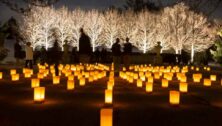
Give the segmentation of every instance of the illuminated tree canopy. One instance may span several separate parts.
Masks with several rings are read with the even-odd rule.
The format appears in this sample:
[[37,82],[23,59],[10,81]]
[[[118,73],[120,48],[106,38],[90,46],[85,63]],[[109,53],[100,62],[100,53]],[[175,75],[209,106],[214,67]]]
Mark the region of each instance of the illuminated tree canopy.
[[218,32],[218,34],[221,38],[222,37],[222,30]]
[[102,14],[95,10],[91,10],[93,11],[90,11],[86,13],[86,17],[88,17],[88,19],[86,19],[86,31],[91,39],[92,49],[93,47],[93,52],[94,52],[96,47],[101,45],[102,43],[101,44],[102,39],[100,39],[101,34],[104,26],[103,27],[104,23],[104,16],[103,18]]
[[41,8],[37,7],[33,7],[31,11],[26,16],[25,14],[20,22],[20,31],[25,41],[30,41],[36,49],[39,47],[43,46],[47,49],[51,47],[54,39],[51,34],[56,31],[58,38],[59,44],[62,48],[66,41],[71,46],[78,48],[78,41],[80,37],[79,29],[84,27],[84,29],[91,39],[91,43],[94,52],[96,47],[101,46],[105,46],[110,49],[112,45],[115,42],[116,38],[120,38],[124,42],[126,37],[130,38],[130,42],[136,47],[144,53],[153,49],[160,40],[162,47],[162,52],[172,52],[173,49],[175,54],[181,54],[182,49],[194,55],[195,52],[200,52],[210,47],[213,43],[215,35],[213,26],[204,15],[193,11],[183,3],[179,3],[173,6],[164,8],[162,11],[156,12],[152,12],[145,10],[135,13],[130,10],[120,12],[116,10],[109,10],[102,12],[95,10],[91,10],[85,11],[81,9],[76,9],[70,12],[65,6],[59,9],[55,9],[52,7],[47,7]]

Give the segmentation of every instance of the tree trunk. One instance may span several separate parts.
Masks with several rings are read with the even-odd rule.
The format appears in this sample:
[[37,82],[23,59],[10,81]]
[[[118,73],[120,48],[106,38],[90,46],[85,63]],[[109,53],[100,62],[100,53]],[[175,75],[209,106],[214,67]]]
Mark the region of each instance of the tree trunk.
[[191,63],[195,62],[194,61],[194,56],[195,52],[194,48],[194,44],[192,42],[191,49]]

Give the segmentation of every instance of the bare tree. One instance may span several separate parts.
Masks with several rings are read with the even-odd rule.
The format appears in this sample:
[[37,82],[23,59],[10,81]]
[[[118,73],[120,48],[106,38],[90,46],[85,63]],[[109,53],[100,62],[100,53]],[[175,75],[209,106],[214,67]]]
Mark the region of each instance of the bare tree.
[[[170,32],[171,33],[170,37],[170,41],[169,43],[171,47],[175,50],[176,54],[181,54],[182,48],[186,51],[191,52],[191,62],[193,62],[193,59],[195,52],[200,52],[207,49],[208,48],[213,44],[214,36],[213,28],[209,28],[209,22],[206,17],[202,14],[199,14],[194,12],[190,10],[188,6],[187,7],[184,3],[180,3],[171,7],[165,8],[164,13],[168,16]],[[167,29],[163,30],[166,31]]]
[[137,42],[135,44],[137,47],[143,51],[143,53],[146,53],[148,49],[149,50],[151,49],[155,46],[156,42],[154,42],[155,40],[155,31],[156,33],[155,29],[156,25],[155,27],[155,18],[154,14],[148,11],[145,10],[139,13],[137,18],[136,18],[138,30],[138,32],[137,36],[139,37]]
[[195,13],[196,12],[189,11],[187,14],[187,22],[185,26],[184,25],[184,29],[186,29],[186,35],[185,35],[187,40],[184,43],[184,49],[188,51],[192,51],[190,52],[191,56],[191,62],[195,61],[194,60],[195,51],[196,52],[201,52],[207,49],[211,46],[213,45],[213,41],[215,37],[215,33],[214,30],[215,30],[211,25],[211,28],[209,28],[210,26],[208,25],[210,25],[207,19],[204,15]]
[[104,17],[104,21],[105,21],[103,33],[102,32],[103,36],[104,44],[109,48],[111,48],[114,42],[117,37],[120,37],[119,33],[120,29],[120,19],[121,19],[119,14],[118,11],[114,10],[109,10],[105,12]]
[[44,43],[44,47],[45,45],[46,50],[50,48],[53,44],[52,42],[53,42],[55,38],[54,38],[53,34],[56,34],[54,33],[56,28],[55,24],[56,20],[56,14],[54,8],[46,7],[48,8],[37,8],[39,9],[34,12],[35,13],[42,17],[40,21],[41,25],[41,41],[45,42]]
[[181,54],[183,48],[183,44],[186,40],[186,36],[185,38],[186,32],[184,28],[183,27],[185,23],[186,25],[186,12],[189,11],[189,8],[182,3],[178,3],[180,4],[175,5],[172,7],[168,7],[164,9],[164,14],[167,15],[168,24],[169,26],[167,27],[171,29],[169,30],[171,34],[170,37],[170,43],[169,43],[171,47],[175,50],[176,54]]
[[79,31],[80,31],[80,28],[84,28],[84,26],[86,23],[85,17],[86,15],[85,11],[84,11],[80,9],[75,9],[71,14],[71,34],[72,38],[71,41],[72,39],[71,45],[78,48],[76,49],[79,50],[79,41],[80,35],[81,35]]
[[43,45],[44,45],[43,41],[40,41],[41,35],[41,27],[42,27],[40,23],[42,17],[41,17],[33,12],[35,10],[31,10],[31,12],[27,15],[23,16],[23,20],[20,22],[19,23],[20,28],[19,26],[19,28],[20,34],[23,39],[24,45],[26,41],[27,42],[31,42],[32,45],[34,49],[35,49],[42,46]]
[[155,40],[161,42],[161,46],[162,46],[161,52],[163,52],[165,50],[167,51],[168,50],[172,47],[170,45],[172,38],[172,37],[170,25],[170,21],[168,17],[168,15],[164,14],[166,13],[160,12],[156,18],[156,24],[155,22],[156,27],[155,29],[156,31],[155,36]]
[[94,52],[96,47],[102,45],[102,40],[100,38],[102,31],[104,27],[104,19],[103,15],[96,10],[90,10],[92,11],[88,11],[87,15],[86,13],[86,19],[87,17],[86,22],[87,20],[86,25],[86,29],[87,33],[91,39],[91,41],[93,52]]
[[121,37],[124,41],[126,39],[124,38],[129,38],[132,43],[133,44],[138,41],[138,35],[137,37],[138,30],[136,22],[136,15],[137,14],[133,13],[133,11],[129,10],[125,12],[121,15],[121,29],[120,31]]
[[71,34],[70,36],[71,28],[71,24],[70,15],[68,9],[65,7],[63,7],[59,9],[56,12],[56,19],[57,19],[55,23],[55,25],[59,41],[60,41],[59,44],[62,49],[63,52],[63,44],[64,46],[66,39],[67,41],[69,37],[70,39]]

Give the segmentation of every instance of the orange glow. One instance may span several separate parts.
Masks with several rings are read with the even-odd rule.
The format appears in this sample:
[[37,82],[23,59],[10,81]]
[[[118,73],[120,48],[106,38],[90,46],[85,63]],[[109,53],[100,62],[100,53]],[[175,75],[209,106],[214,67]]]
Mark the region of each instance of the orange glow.
[[176,91],[170,91],[170,95],[168,96],[170,96],[169,101],[171,105],[179,105],[180,101],[180,92]]
[[188,91],[188,84],[184,82],[181,82],[180,85],[179,90],[180,88],[180,92],[185,93],[189,92]]
[[180,82],[187,82],[187,77],[185,76],[181,76],[180,78]]
[[41,86],[40,85],[40,80],[38,79],[32,79],[31,82],[31,87],[33,88]]
[[83,76],[81,79],[80,77],[79,84],[80,86],[84,86],[85,84],[85,78]]
[[3,77],[3,73],[1,71],[0,73],[0,79],[4,78]]
[[149,83],[153,83],[153,77],[148,77],[148,81]]
[[84,76],[82,74],[78,74],[77,77],[79,79],[80,79]]
[[54,76],[53,79],[53,84],[56,85],[60,83],[60,77],[58,76]]
[[162,86],[163,88],[167,88],[168,86],[168,80],[166,79],[162,79]]
[[12,74],[11,77],[12,81],[18,81],[19,79],[19,74]]
[[135,80],[131,77],[128,78],[129,80],[128,79],[129,83],[133,83],[134,81]]
[[26,68],[23,68],[23,74],[24,74],[28,71],[30,70]]
[[67,90],[73,90],[75,86],[74,81],[75,80],[68,80],[67,83]]
[[167,73],[169,74],[164,74],[166,75],[165,78],[170,81],[170,79],[171,81],[173,77],[172,73]]
[[74,80],[74,75],[69,75],[68,78],[68,80]]
[[107,87],[108,90],[113,90],[113,86],[115,86],[113,84],[108,82]]
[[110,74],[109,81],[113,81],[114,83],[114,76],[111,76]]
[[66,78],[67,77],[71,75],[72,73],[72,71],[68,71],[68,69],[65,73]]
[[86,78],[89,78],[89,72],[86,72],[85,75]]
[[146,85],[146,92],[151,93],[153,90],[153,83],[151,83],[147,82]]
[[134,79],[138,79],[138,74],[136,72],[133,76]]
[[153,75],[149,72],[146,72],[145,75],[147,78]]
[[105,103],[108,104],[112,104],[112,90],[105,90]]
[[101,109],[100,114],[100,126],[113,126],[113,109]]
[[42,73],[38,73],[37,76],[38,79],[43,79],[44,78],[44,74]]
[[211,79],[204,79],[204,86],[208,86],[206,87],[211,86]]
[[210,75],[210,80],[212,81],[216,81],[217,77],[216,75]]
[[146,79],[145,75],[141,75],[143,76],[140,76],[140,79],[143,81],[147,80]]
[[137,87],[142,87],[143,85],[143,83],[141,79],[138,79],[137,82]]
[[30,78],[32,74],[30,72],[26,72],[24,75],[25,78]]
[[109,85],[109,83],[114,86],[114,80],[109,80],[108,83]]
[[94,80],[94,77],[90,76],[89,77],[88,81],[91,82],[95,81]]
[[201,78],[202,78],[202,74],[193,74],[193,81],[196,82],[200,82]]
[[39,103],[40,103],[44,102],[45,96],[45,87],[38,87],[34,88],[34,102]]
[[154,78],[156,79],[160,79],[160,74],[161,73],[157,72],[155,73],[154,74]]
[[16,70],[15,69],[11,69],[10,71],[10,75],[16,74]]

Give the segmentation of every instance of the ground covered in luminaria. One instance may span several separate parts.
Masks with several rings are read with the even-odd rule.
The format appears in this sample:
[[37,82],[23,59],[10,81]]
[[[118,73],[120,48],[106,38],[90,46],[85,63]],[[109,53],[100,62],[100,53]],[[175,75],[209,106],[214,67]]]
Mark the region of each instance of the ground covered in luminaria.
[[[145,81],[142,88],[138,88],[135,80],[134,83],[130,83],[119,77],[115,77],[115,85],[113,91],[113,105],[111,106],[113,109],[113,126],[183,126],[221,126],[222,104],[221,69],[213,68],[210,72],[206,71],[201,71],[203,74],[203,78],[207,78],[212,74],[217,75],[217,82],[212,82],[212,86],[208,87],[203,86],[203,79],[202,79],[200,83],[194,83],[192,77],[192,72],[188,72],[187,76],[188,84],[188,93],[180,93],[180,104],[177,106],[170,105],[169,100],[169,90],[179,90],[179,83],[175,75],[172,81],[169,81],[169,88],[161,88],[161,79],[154,80],[153,93],[147,93],[145,90]],[[45,102],[41,104],[34,103],[33,98],[33,90],[31,87],[31,79],[29,78],[20,77],[20,81],[12,82],[11,79],[9,69],[1,66],[1,70],[4,74],[3,79],[0,80],[0,126],[57,126],[55,125],[63,126],[100,126],[100,109],[107,106],[104,103],[104,92],[107,87],[107,83],[109,78],[108,76],[90,83],[86,82],[86,86],[79,86],[79,82],[77,78],[75,78],[75,86],[74,90],[68,91],[66,86],[67,78],[63,76],[59,85],[52,85],[52,77],[48,76],[47,78],[41,80],[40,85],[46,87],[45,94]],[[21,68],[17,69],[18,73],[23,73]]]

